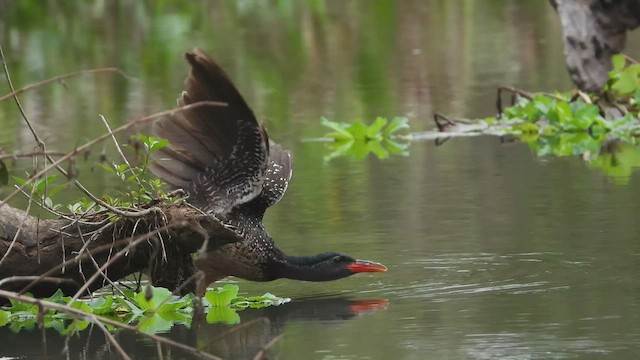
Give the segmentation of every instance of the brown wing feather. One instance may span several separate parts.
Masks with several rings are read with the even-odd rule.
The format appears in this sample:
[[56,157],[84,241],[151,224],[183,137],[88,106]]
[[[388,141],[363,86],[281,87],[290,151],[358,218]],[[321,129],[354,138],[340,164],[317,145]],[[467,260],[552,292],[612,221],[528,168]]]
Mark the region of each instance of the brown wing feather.
[[178,112],[157,121],[154,125],[154,130],[158,136],[169,139],[170,145],[153,155],[156,162],[150,166],[153,172],[174,187],[182,188],[188,192],[192,203],[206,211],[220,215],[226,214],[235,206],[250,201],[260,193],[267,169],[269,156],[269,147],[266,132],[258,123],[253,113],[221,67],[199,49],[195,49],[185,55],[192,68],[185,82],[185,89],[178,102],[181,106],[206,101],[224,102],[227,106],[201,106]]

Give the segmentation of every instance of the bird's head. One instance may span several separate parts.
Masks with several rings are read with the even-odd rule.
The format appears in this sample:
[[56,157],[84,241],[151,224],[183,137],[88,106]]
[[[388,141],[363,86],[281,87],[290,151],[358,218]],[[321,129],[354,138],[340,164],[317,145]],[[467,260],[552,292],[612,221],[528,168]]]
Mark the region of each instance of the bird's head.
[[332,253],[323,253],[313,256],[288,256],[284,265],[280,273],[280,277],[310,281],[326,281],[338,279],[350,276],[357,273],[368,272],[384,272],[388,270],[384,265],[374,262],[356,259],[344,254],[330,252]]

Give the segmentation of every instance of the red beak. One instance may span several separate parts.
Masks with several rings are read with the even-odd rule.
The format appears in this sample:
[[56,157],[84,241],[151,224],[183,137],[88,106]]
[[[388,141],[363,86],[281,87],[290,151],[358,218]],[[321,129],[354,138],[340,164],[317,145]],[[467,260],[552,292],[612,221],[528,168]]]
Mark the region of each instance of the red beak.
[[388,268],[381,264],[369,261],[361,260],[357,260],[346,267],[354,273],[367,272],[386,272]]

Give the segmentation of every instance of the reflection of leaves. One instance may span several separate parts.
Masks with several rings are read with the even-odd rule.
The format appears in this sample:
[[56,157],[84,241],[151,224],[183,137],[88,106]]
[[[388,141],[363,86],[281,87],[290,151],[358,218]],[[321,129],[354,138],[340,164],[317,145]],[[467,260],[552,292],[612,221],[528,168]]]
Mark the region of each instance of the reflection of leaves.
[[138,326],[141,331],[151,334],[162,333],[168,332],[174,324],[173,320],[164,316],[164,314],[157,313],[151,316],[143,316],[137,319],[139,324]]
[[398,131],[405,129],[409,129],[410,127],[408,123],[408,119],[407,118],[395,117],[387,127],[383,130],[382,134],[385,139],[389,140],[392,135]]
[[409,143],[402,143],[387,139],[380,140],[374,140],[362,141],[358,140],[338,141],[328,144],[328,147],[333,151],[323,158],[327,162],[334,158],[342,156],[348,156],[360,160],[366,158],[368,154],[373,154],[379,159],[387,159],[390,155],[407,156]]
[[595,168],[599,168],[602,172],[611,177],[619,184],[627,184],[634,169],[639,168],[640,166],[640,147],[625,143],[618,143],[612,151],[606,151],[589,160],[590,167]]
[[211,324],[216,323],[235,324],[240,323],[240,317],[238,313],[233,309],[227,306],[212,306],[207,314],[206,319],[207,323]]
[[597,138],[592,137],[585,133],[562,133],[551,136],[534,136],[522,137],[521,140],[529,145],[537,156],[565,156],[582,155],[591,168],[600,168],[604,174],[613,178],[620,184],[626,184],[634,169],[640,167],[640,148],[632,143],[627,143],[620,140],[612,142],[601,137]]
[[537,156],[546,156],[550,155],[557,156],[566,156],[582,154],[586,152],[593,154],[598,154],[602,140],[593,138],[585,133],[560,133],[553,136],[537,136],[523,137],[522,140],[528,143],[531,148],[535,151]]

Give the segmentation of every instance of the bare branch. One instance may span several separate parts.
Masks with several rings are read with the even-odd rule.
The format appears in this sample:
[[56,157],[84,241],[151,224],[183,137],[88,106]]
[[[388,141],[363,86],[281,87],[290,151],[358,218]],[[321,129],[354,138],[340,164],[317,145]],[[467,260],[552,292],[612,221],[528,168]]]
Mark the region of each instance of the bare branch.
[[49,84],[55,82],[61,81],[67,78],[74,77],[79,75],[99,73],[116,73],[131,81],[140,81],[125,73],[121,70],[117,68],[113,67],[105,67],[107,68],[102,68],[83,70],[78,71],[61,75],[55,77],[31,84],[25,86],[0,97],[0,102],[4,101],[17,95],[21,93],[35,89],[41,86]]

